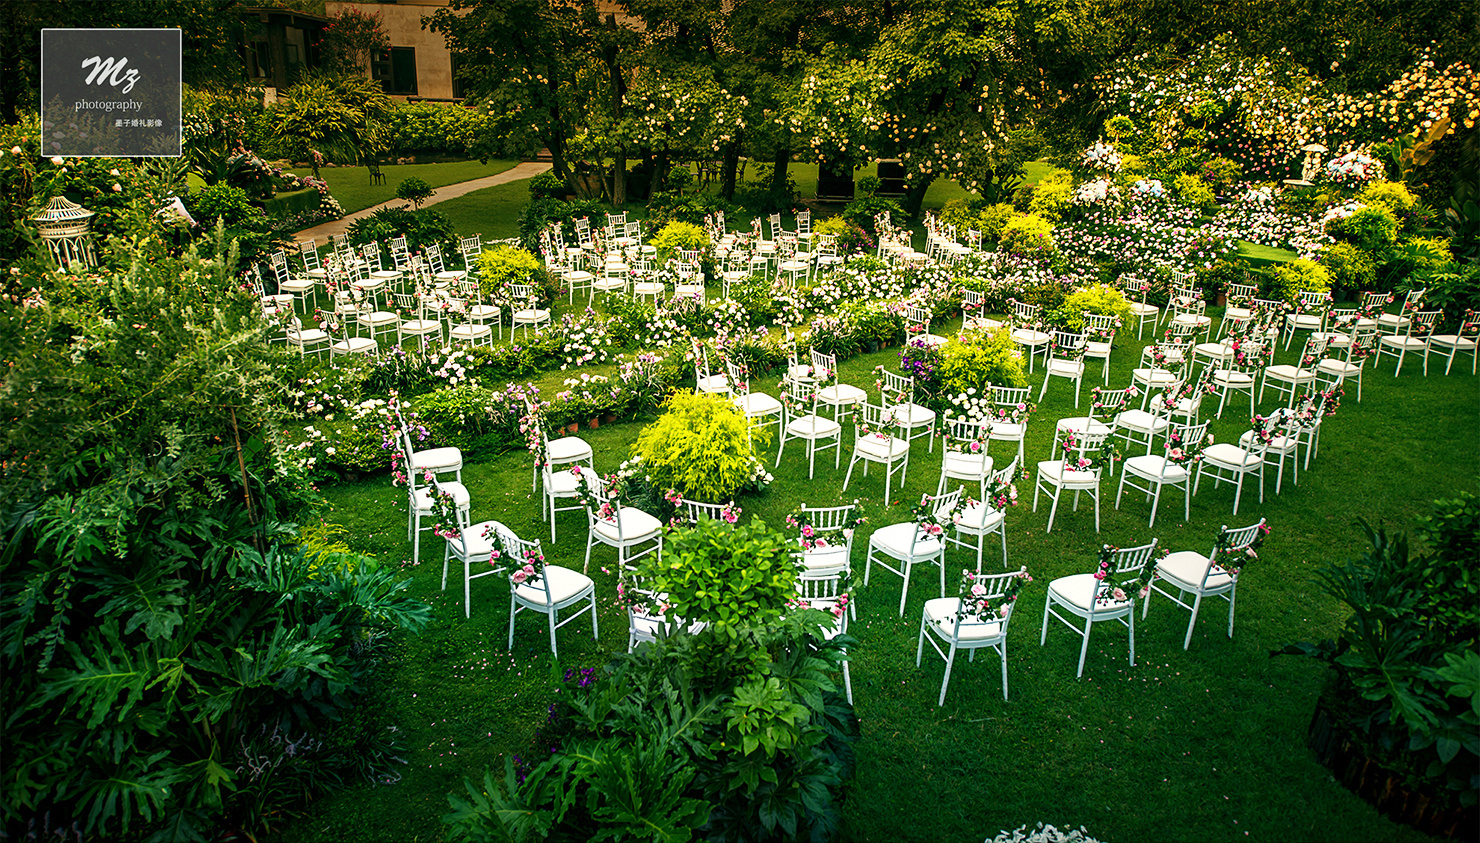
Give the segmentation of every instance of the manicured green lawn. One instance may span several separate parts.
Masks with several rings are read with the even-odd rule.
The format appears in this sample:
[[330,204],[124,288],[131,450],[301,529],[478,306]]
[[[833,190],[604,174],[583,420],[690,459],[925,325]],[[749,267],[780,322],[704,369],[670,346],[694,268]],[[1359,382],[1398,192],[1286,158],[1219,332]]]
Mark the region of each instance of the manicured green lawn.
[[[379,185],[371,185],[368,170],[364,167],[321,168],[320,172],[327,182],[331,193],[341,204],[348,214],[394,198],[396,189],[402,180],[415,176],[422,179],[434,188],[498,174],[514,167],[519,162],[511,160],[491,160],[486,164],[476,160],[459,162],[395,165],[382,165],[381,169],[386,179]],[[310,169],[293,169],[299,175],[311,175]]]
[[[1406,531],[1442,496],[1480,476],[1480,381],[1467,374],[1424,376],[1411,359],[1397,380],[1390,360],[1367,371],[1362,404],[1352,389],[1323,429],[1319,454],[1296,486],[1288,474],[1278,496],[1270,473],[1261,506],[1256,488],[1246,488],[1239,515],[1231,515],[1233,489],[1204,483],[1184,524],[1179,492],[1162,501],[1155,530],[1147,528],[1148,504],[1132,493],[1114,510],[1117,475],[1103,479],[1100,533],[1087,499],[1076,513],[1067,497],[1049,534],[1046,500],[1033,512],[1033,483],[1020,484],[1021,504],[1007,514],[1010,566],[1026,566],[1037,580],[1024,593],[1009,634],[1010,701],[1003,701],[996,654],[958,658],[944,708],[935,706],[944,665],[929,649],[920,668],[913,663],[922,604],[939,590],[931,565],[915,572],[905,613],[897,616],[901,581],[884,571],[858,594],[852,674],[862,731],[839,839],[854,841],[974,840],[1036,821],[1086,829],[1101,840],[1418,841],[1426,837],[1390,822],[1332,780],[1303,744],[1323,672],[1314,662],[1268,654],[1288,642],[1331,635],[1343,622],[1343,611],[1312,583],[1320,565],[1360,553],[1365,542],[1356,520]],[[559,632],[562,661],[554,663],[540,619],[521,616],[509,652],[506,586],[487,577],[472,583],[472,618],[463,616],[461,571],[454,569],[441,589],[441,541],[424,534],[421,565],[401,564],[437,616],[431,629],[402,641],[374,701],[405,736],[401,781],[393,786],[358,785],[317,802],[282,834],[285,841],[441,840],[447,793],[512,753],[530,758],[558,670],[597,665],[625,646],[626,620],[614,604],[613,551],[596,549],[591,569],[602,597],[599,642],[581,619]],[[1114,623],[1094,629],[1083,679],[1074,678],[1080,639],[1059,625],[1038,645],[1044,596],[1049,579],[1090,570],[1102,541],[1124,546],[1157,537],[1166,548],[1208,551],[1220,525],[1243,526],[1266,516],[1274,532],[1240,581],[1235,636],[1226,637],[1227,603],[1205,605],[1188,651],[1181,646],[1189,615],[1158,596],[1136,626],[1137,666],[1127,665],[1127,631]],[[793,506],[862,498],[872,519],[856,538],[852,564],[862,574],[870,530],[908,517],[908,507],[936,485],[941,454],[915,442],[906,487],[886,506],[878,473],[841,488],[851,449],[850,428],[838,471],[825,456],[809,482],[803,452],[791,443],[767,493],[740,499],[746,515],[776,526]],[[409,560],[404,493],[379,476],[327,487],[328,519],[351,529],[351,546],[386,560]],[[465,467],[475,520],[498,518],[526,537],[549,536],[530,486],[529,458],[522,451]],[[1055,419],[1085,413],[1100,367],[1093,363],[1076,411],[1071,382],[1056,378],[1029,427],[1026,451],[1030,464],[1049,456]],[[599,470],[612,471],[627,456],[641,424],[624,422],[579,434],[594,446]],[[558,516],[559,541],[544,548],[553,564],[580,567],[585,542],[585,519],[571,512]],[[897,348],[845,362],[840,377],[872,392],[872,367],[896,362]],[[1111,386],[1125,386],[1143,344],[1122,330],[1111,362]],[[1228,409],[1212,428],[1219,441],[1232,441],[1247,427],[1248,404]],[[949,588],[972,556],[953,548],[948,555]],[[555,371],[534,379],[548,393],[572,373]],[[999,553],[989,541],[984,567],[1001,571]],[[992,443],[999,465],[1011,457],[1004,443]],[[761,455],[774,463],[774,444]]]

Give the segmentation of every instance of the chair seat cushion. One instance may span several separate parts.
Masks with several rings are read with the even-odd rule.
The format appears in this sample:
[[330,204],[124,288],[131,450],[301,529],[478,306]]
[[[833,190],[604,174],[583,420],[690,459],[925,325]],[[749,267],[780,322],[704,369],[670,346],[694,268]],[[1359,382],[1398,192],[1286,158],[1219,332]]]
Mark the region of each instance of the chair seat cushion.
[[863,402],[867,397],[867,392],[857,387],[846,384],[838,384],[819,390],[818,397],[820,402],[831,405],[845,406]]
[[[1271,438],[1267,447],[1272,452],[1290,452],[1294,450],[1298,442],[1298,438],[1284,435],[1277,435]],[[1239,443],[1240,447],[1247,449],[1253,444],[1254,435],[1253,431],[1246,431],[1240,436]]]
[[801,553],[801,559],[804,566],[812,570],[847,567],[849,563],[849,547],[845,544],[840,544],[806,550]]
[[1082,377],[1085,367],[1084,361],[1080,360],[1073,361],[1060,359],[1050,359],[1045,367],[1048,374],[1074,378]]
[[697,378],[696,382],[697,392],[729,392],[730,390],[727,376],[717,374]]
[[910,428],[923,427],[932,424],[936,418],[936,413],[928,408],[917,404],[910,403],[895,405],[889,408],[889,412],[899,424]]
[[[462,482],[440,482],[443,490],[453,496],[455,507],[466,508],[470,503],[470,494]],[[432,509],[432,489],[427,486],[417,486],[415,493],[415,506],[420,511],[429,513]]]
[[408,320],[402,322],[400,328],[401,332],[407,334],[423,334],[427,333],[440,332],[441,328],[441,323],[436,321],[428,320]]
[[1362,366],[1358,364],[1350,364],[1338,359],[1326,358],[1318,362],[1316,366],[1317,371],[1324,373],[1346,377],[1353,376],[1361,372]]
[[[1157,564],[1157,572],[1164,579],[1176,585],[1192,590],[1199,589],[1209,565],[1208,557],[1195,551],[1178,551],[1170,554]],[[1232,577],[1226,573],[1215,573],[1208,576],[1206,586],[1207,590],[1214,590],[1232,585]]]
[[583,573],[559,566],[547,565],[544,570],[542,580],[532,585],[527,583],[516,585],[512,591],[516,598],[524,602],[539,605],[547,605],[547,588],[549,601],[556,605],[567,603],[594,589],[594,581]]
[[1262,464],[1262,457],[1258,454],[1254,454],[1243,448],[1227,443],[1216,443],[1205,448],[1203,453],[1206,461],[1232,467],[1254,468]]
[[988,439],[998,441],[1021,441],[1025,433],[1026,423],[1010,423],[993,421]]
[[628,543],[643,540],[659,534],[663,523],[653,516],[641,510],[631,507],[621,506],[611,520],[596,518],[593,528],[598,538],[611,542],[618,542],[620,526],[620,538]]
[[[956,629],[955,616],[960,607],[960,599],[948,597],[928,600],[925,605],[924,616],[926,622],[936,634],[949,641]],[[985,642],[995,640],[1002,637],[1004,629],[1000,621],[977,622],[973,621],[962,621],[957,634],[958,641],[964,642]]]
[[1100,478],[1098,472],[1092,470],[1088,471],[1065,470],[1062,460],[1051,460],[1038,462],[1038,473],[1040,481],[1047,481],[1052,484],[1066,488],[1097,488]]
[[1049,587],[1050,600],[1070,607],[1081,616],[1087,616],[1093,608],[1095,615],[1121,613],[1130,610],[1133,605],[1130,599],[1122,600],[1114,600],[1112,595],[1108,601],[1093,605],[1101,584],[1091,572],[1057,578],[1051,581]]
[[942,474],[959,479],[965,478],[974,479],[984,477],[993,470],[994,462],[984,449],[976,454],[957,451],[946,451],[943,460]]
[[637,282],[632,285],[633,294],[637,296],[649,296],[661,294],[664,290],[664,285],[660,282]]
[[550,462],[555,464],[575,462],[585,460],[591,457],[593,452],[590,444],[577,437],[569,436],[549,440],[547,454]]
[[870,537],[870,547],[881,551],[891,556],[902,559],[910,555],[912,546],[915,559],[922,559],[941,554],[943,550],[943,545],[938,537],[923,536],[915,540],[917,525],[913,522],[900,522],[877,529]]
[[536,323],[549,321],[550,317],[550,311],[543,309],[529,308],[518,310],[513,312],[513,321],[520,323]]
[[1267,379],[1271,378],[1282,381],[1304,382],[1314,380],[1314,371],[1300,368],[1296,366],[1287,364],[1281,364],[1267,367],[1265,371]]
[[568,471],[552,471],[545,474],[545,489],[547,495],[555,497],[575,497],[579,485],[577,476]]
[[[494,547],[496,531],[507,529],[499,522],[491,520],[472,524],[460,539],[450,539],[447,544],[456,556],[469,560],[487,562]],[[444,488],[449,484],[443,484]]]
[[786,427],[786,434],[790,437],[797,437],[811,439],[840,437],[842,428],[838,423],[830,419],[822,418],[814,415],[810,415],[790,420]]
[[329,339],[329,335],[321,329],[314,328],[288,332],[288,336],[292,341],[302,343],[315,343],[325,341]]
[[1457,335],[1432,335],[1429,340],[1429,344],[1448,347],[1453,347],[1459,350],[1468,350],[1477,348],[1477,340],[1466,337]]
[[498,318],[501,313],[501,309],[496,305],[473,305],[468,311],[468,318],[475,321],[480,321]]
[[1001,511],[984,502],[978,502],[963,509],[955,526],[958,532],[969,534],[977,534],[995,530],[1005,519],[1005,514]]
[[1324,320],[1323,316],[1319,314],[1289,314],[1287,317],[1287,325],[1294,329],[1311,330],[1320,328],[1323,324]]
[[1161,309],[1154,305],[1136,302],[1130,302],[1129,306],[1133,314],[1139,316],[1159,314]]
[[378,343],[370,338],[362,337],[347,337],[346,339],[333,343],[330,349],[342,353],[370,353],[378,350]]
[[1169,385],[1176,381],[1176,377],[1171,371],[1152,368],[1134,368],[1133,373],[1133,380],[1140,383],[1149,385],[1154,388]]
[[1146,411],[1137,409],[1125,410],[1117,415],[1115,422],[1117,427],[1141,432],[1161,433],[1169,426],[1168,420]]
[[1230,388],[1251,388],[1255,382],[1255,378],[1253,374],[1236,370],[1218,370],[1213,373],[1212,382],[1219,387]]
[[1111,353],[1112,347],[1112,342],[1087,341],[1086,346],[1086,356],[1098,358],[1106,357]]
[[442,447],[413,452],[411,456],[411,467],[417,470],[429,469],[435,471],[460,469],[462,465],[462,456],[459,448],[453,447]]
[[905,456],[909,451],[909,442],[901,437],[886,437],[881,434],[873,433],[856,439],[855,452],[864,458],[882,462],[892,462]]
[[765,393],[755,392],[743,395],[737,395],[733,398],[734,402],[748,417],[779,414],[782,409],[782,405],[778,399]]
[[1095,434],[1108,433],[1112,429],[1109,425],[1090,417],[1067,417],[1059,420],[1056,424],[1056,433],[1073,432],[1079,432]]
[[1173,318],[1172,322],[1187,325],[1196,325],[1200,328],[1204,328],[1210,326],[1211,322],[1211,318],[1205,315],[1189,313],[1179,313]]
[[1046,333],[1029,329],[1015,329],[1010,335],[1013,342],[1024,345],[1039,345],[1047,343],[1052,338]]
[[1182,465],[1170,462],[1160,455],[1142,455],[1129,458],[1124,461],[1122,471],[1148,479],[1159,479],[1167,483],[1182,483],[1190,476],[1188,470]]
[[393,312],[383,311],[373,311],[366,313],[362,313],[357,316],[357,321],[362,325],[368,327],[375,327],[399,323],[399,316]]
[[1420,350],[1426,348],[1426,342],[1422,339],[1400,336],[1384,336],[1380,338],[1380,343],[1384,346],[1392,348],[1407,350]]
[[491,337],[493,332],[491,327],[487,325],[471,324],[460,324],[452,327],[449,332],[450,336],[455,339],[475,339],[485,337]]

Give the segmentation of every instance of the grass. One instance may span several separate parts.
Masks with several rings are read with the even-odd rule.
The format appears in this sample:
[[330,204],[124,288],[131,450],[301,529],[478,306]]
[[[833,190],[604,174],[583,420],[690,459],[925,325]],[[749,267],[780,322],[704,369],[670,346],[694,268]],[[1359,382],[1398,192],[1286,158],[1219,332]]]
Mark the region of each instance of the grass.
[[[1204,486],[1193,500],[1191,522],[1182,523],[1180,495],[1162,501],[1155,530],[1146,528],[1148,505],[1133,494],[1114,510],[1115,476],[1104,481],[1101,532],[1088,509],[1072,512],[1067,498],[1049,534],[1046,502],[1033,512],[1031,482],[1020,486],[1021,504],[1008,513],[1010,563],[1034,574],[1009,634],[1010,700],[1004,702],[994,653],[978,664],[958,658],[944,708],[935,705],[944,666],[930,651],[918,669],[913,660],[922,603],[935,592],[933,571],[916,572],[904,616],[896,616],[900,582],[886,571],[858,594],[852,672],[861,731],[855,776],[848,785],[840,840],[974,840],[1036,821],[1079,827],[1104,840],[1425,840],[1424,835],[1390,822],[1332,780],[1303,744],[1323,676],[1319,664],[1269,653],[1289,642],[1331,636],[1344,621],[1342,607],[1319,592],[1311,577],[1322,564],[1359,554],[1365,542],[1356,519],[1405,531],[1431,510],[1431,501],[1480,475],[1477,379],[1467,373],[1425,378],[1411,359],[1397,380],[1388,359],[1378,371],[1369,366],[1360,405],[1353,389],[1324,427],[1320,452],[1308,471],[1276,497],[1270,477],[1263,506],[1248,488],[1239,515],[1231,515],[1233,489]],[[625,646],[626,620],[614,605],[613,551],[597,548],[591,569],[603,598],[598,642],[579,619],[559,632],[562,661],[553,661],[541,621],[522,615],[509,653],[505,586],[488,578],[473,582],[472,618],[463,618],[460,572],[452,569],[445,592],[440,582],[441,541],[424,534],[421,565],[401,562],[414,592],[432,604],[436,621],[423,634],[402,639],[374,700],[406,737],[401,782],[391,787],[356,786],[321,799],[282,833],[283,841],[440,841],[447,794],[510,754],[529,756],[559,669],[598,665]],[[1050,630],[1046,646],[1037,643],[1047,581],[1091,569],[1101,541],[1125,546],[1159,537],[1163,547],[1208,551],[1220,525],[1241,526],[1264,516],[1274,529],[1260,558],[1242,577],[1234,638],[1225,637],[1225,603],[1206,606],[1187,652],[1180,647],[1189,616],[1159,597],[1137,630],[1137,666],[1128,666],[1126,631],[1111,623],[1093,632],[1083,680],[1074,677],[1080,639],[1061,627]],[[768,492],[740,499],[746,515],[776,525],[795,504],[862,498],[873,522],[857,537],[853,562],[861,574],[870,528],[907,518],[909,505],[936,485],[940,455],[915,444],[906,488],[886,507],[878,474],[841,487],[850,445],[837,472],[820,459],[816,480],[807,481],[803,451],[791,445]],[[328,486],[326,519],[349,527],[354,548],[390,560],[409,560],[403,492],[375,477]],[[530,485],[529,459],[521,451],[464,467],[475,519],[498,519],[526,537],[549,536]],[[1100,368],[1093,364],[1077,411],[1070,382],[1056,378],[1029,427],[1026,452],[1030,464],[1050,454],[1054,419],[1084,413]],[[582,432],[607,472],[627,456],[641,425],[622,423]],[[584,549],[585,521],[573,512],[559,516],[559,542],[545,546],[552,563],[579,567]],[[1143,344],[1123,330],[1112,358],[1110,385],[1125,385]],[[895,363],[897,349],[844,362],[841,379],[869,389],[874,365]],[[1236,440],[1248,417],[1235,408],[1212,426],[1219,441]],[[553,371],[534,379],[547,393],[571,373]],[[969,563],[966,551],[950,550],[949,571]],[[995,571],[1001,563],[989,541],[984,564]],[[1299,345],[1276,358],[1290,363]],[[994,442],[999,465],[1009,452]]]
[[1238,247],[1237,256],[1249,261],[1254,265],[1290,262],[1299,258],[1299,254],[1295,251],[1280,249],[1240,240],[1235,241]]
[[[331,194],[340,202],[346,213],[352,213],[395,198],[395,191],[402,180],[415,176],[422,179],[434,188],[494,175],[513,168],[519,162],[512,160],[491,160],[486,164],[476,160],[442,163],[394,165],[388,164],[380,167],[386,179],[382,185],[371,185],[366,167],[320,168],[321,176],[327,181]],[[311,169],[295,169],[291,171],[301,176],[311,174]]]

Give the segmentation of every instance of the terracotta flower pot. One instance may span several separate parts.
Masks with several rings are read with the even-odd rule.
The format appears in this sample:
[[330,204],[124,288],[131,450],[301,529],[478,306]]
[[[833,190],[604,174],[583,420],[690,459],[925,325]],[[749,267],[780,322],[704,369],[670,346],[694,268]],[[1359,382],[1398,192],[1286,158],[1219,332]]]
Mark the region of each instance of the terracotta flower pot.
[[611,413],[606,413],[601,418],[601,422],[604,424],[611,424],[615,422],[616,418],[615,414]]
[[588,420],[588,428],[592,430],[598,429],[600,425],[599,418],[595,417]]
[[567,425],[566,430],[567,435],[576,435],[579,431],[579,422],[573,422]]

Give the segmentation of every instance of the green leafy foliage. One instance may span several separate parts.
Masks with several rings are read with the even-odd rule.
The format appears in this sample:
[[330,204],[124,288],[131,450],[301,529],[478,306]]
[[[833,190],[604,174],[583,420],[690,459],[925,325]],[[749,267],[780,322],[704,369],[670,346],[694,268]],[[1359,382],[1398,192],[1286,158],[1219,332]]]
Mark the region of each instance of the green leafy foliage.
[[450,254],[455,242],[455,235],[451,223],[445,215],[433,208],[410,210],[399,208],[381,208],[368,217],[352,221],[346,231],[346,235],[352,244],[359,245],[370,242],[387,243],[395,236],[406,235],[408,249],[416,251],[433,244],[439,245],[445,255]]
[[1372,547],[1362,558],[1328,565],[1317,575],[1324,591],[1348,607],[1352,613],[1337,639],[1291,645],[1280,652],[1317,658],[1334,668],[1325,696],[1339,720],[1374,758],[1444,792],[1461,805],[1474,805],[1480,792],[1475,783],[1480,767],[1480,708],[1475,705],[1476,688],[1480,686],[1475,649],[1480,637],[1480,604],[1473,562],[1480,550],[1480,499],[1470,492],[1438,504],[1439,513],[1422,527],[1432,550],[1428,555],[1412,556],[1405,536],[1365,527]]
[[1056,170],[1041,180],[1033,191],[1028,206],[1028,212],[1050,222],[1058,222],[1071,204],[1072,190],[1072,176],[1067,170]]
[[1214,192],[1207,182],[1198,176],[1190,173],[1183,173],[1175,176],[1172,185],[1173,194],[1186,203],[1202,208],[1206,208],[1214,204],[1215,198]]
[[658,488],[675,488],[687,497],[707,501],[727,501],[750,480],[753,462],[751,439],[763,444],[770,433],[762,428],[752,432],[746,419],[724,395],[679,392],[670,399],[665,412],[639,435],[634,451],[643,461]]
[[702,227],[693,223],[674,220],[666,224],[652,240],[652,245],[656,247],[660,259],[674,257],[679,250],[702,251],[709,245],[708,236]]
[[1398,220],[1390,209],[1382,205],[1372,205],[1356,211],[1347,217],[1333,219],[1326,224],[1327,233],[1336,238],[1350,243],[1374,256],[1381,256],[1397,242]]
[[1057,250],[1053,237],[1053,224],[1042,216],[1031,214],[1015,214],[1003,227],[999,242],[999,251],[1027,257],[1048,258],[1055,254]]
[[1028,385],[1021,352],[1011,340],[1010,332],[1004,327],[992,331],[982,330],[964,331],[957,335],[959,342],[949,343],[942,348],[940,367],[943,394],[956,396],[975,389],[974,395],[985,395],[989,385],[1019,387]]
[[1299,291],[1328,291],[1331,286],[1331,276],[1323,266],[1307,259],[1299,259],[1278,265],[1274,270],[1274,292],[1277,297],[1292,304],[1297,303]]
[[641,568],[640,576],[656,592],[665,593],[673,615],[692,621],[703,621],[728,634],[751,623],[761,625],[780,617],[789,598],[795,595],[796,565],[793,540],[757,521],[736,528],[714,519],[703,519],[691,529],[680,530],[669,539],[661,562],[654,557]]
[[1377,267],[1370,255],[1348,242],[1334,243],[1321,257],[1320,263],[1330,275],[1333,292],[1349,295],[1356,292],[1372,289],[1375,284]]
[[[837,831],[839,787],[852,770],[856,724],[833,679],[847,639],[825,639],[821,625],[832,620],[819,611],[800,611],[766,624],[751,623],[733,637],[709,631],[696,635],[677,633],[613,658],[602,671],[562,687],[551,710],[549,728],[561,737],[544,760],[522,768],[507,760],[501,779],[486,769],[480,784],[465,779],[463,792],[448,795],[452,811],[443,817],[450,838],[459,841],[514,840],[584,841],[588,840],[737,841],[831,839]],[[741,653],[741,658],[716,657],[717,652]]]
[[2,812],[7,829],[47,822],[75,825],[88,838],[199,839],[223,821],[260,834],[285,806],[358,769],[364,760],[353,736],[335,729],[364,692],[389,632],[418,629],[431,618],[427,604],[406,595],[407,584],[379,565],[320,542],[313,552],[295,545],[291,522],[314,503],[302,467],[278,440],[290,366],[267,345],[255,298],[241,292],[234,275],[234,248],[216,243],[217,261],[142,251],[127,274],[28,278],[48,303],[11,313],[4,353],[30,388],[0,396],[0,413],[15,421],[0,440],[0,481],[10,505],[0,516],[0,667],[8,678],[0,692],[8,719],[0,750],[10,760]]
[[1057,312],[1062,315],[1060,323],[1072,330],[1081,330],[1085,324],[1082,315],[1085,312],[1101,315],[1115,316],[1127,322],[1133,318],[1130,304],[1121,290],[1108,284],[1095,284],[1076,288],[1065,297]]
[[192,195],[191,199],[197,222],[212,227],[218,219],[227,226],[235,226],[252,217],[261,215],[261,211],[251,205],[246,191],[240,188],[223,184],[216,184],[206,186]]
[[423,202],[432,196],[434,190],[425,180],[412,176],[399,183],[396,190],[396,197],[412,203],[414,209],[419,210]]

